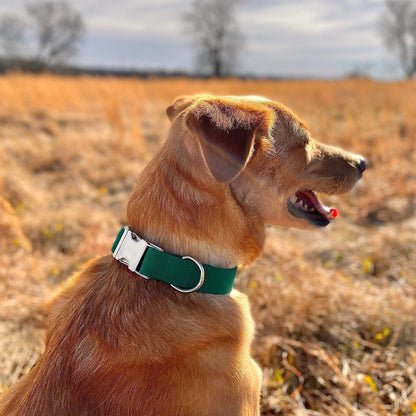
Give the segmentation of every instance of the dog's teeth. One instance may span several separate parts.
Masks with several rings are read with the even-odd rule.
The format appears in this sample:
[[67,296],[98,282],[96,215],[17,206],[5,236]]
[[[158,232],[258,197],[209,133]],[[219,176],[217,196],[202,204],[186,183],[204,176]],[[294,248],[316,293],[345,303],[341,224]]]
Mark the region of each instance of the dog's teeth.
[[298,200],[296,196],[294,195],[292,195],[289,199],[292,203],[296,204]]

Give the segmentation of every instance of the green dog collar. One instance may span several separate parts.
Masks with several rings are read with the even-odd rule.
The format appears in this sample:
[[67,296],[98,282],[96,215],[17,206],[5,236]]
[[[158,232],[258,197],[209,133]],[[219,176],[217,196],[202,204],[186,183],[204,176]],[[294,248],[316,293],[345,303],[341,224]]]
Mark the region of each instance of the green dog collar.
[[227,294],[231,292],[236,274],[238,268],[227,269],[219,268],[200,263],[192,257],[188,256],[181,257],[165,252],[160,248],[142,239],[133,232],[126,226],[121,229],[112,247],[113,257],[117,260],[124,264],[132,271],[146,279],[154,279],[169,284],[176,290],[183,293],[189,293],[197,291],[202,293],[217,294]]

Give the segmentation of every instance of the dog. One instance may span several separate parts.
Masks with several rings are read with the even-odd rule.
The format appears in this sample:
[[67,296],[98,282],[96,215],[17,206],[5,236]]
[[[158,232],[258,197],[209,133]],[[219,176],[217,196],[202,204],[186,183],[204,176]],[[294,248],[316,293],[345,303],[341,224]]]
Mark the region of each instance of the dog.
[[254,326],[246,296],[231,288],[237,266],[250,264],[262,253],[266,225],[303,228],[326,227],[336,215],[336,210],[322,205],[316,193],[337,194],[349,191],[361,177],[366,167],[364,158],[315,141],[302,121],[291,111],[278,103],[259,97],[224,97],[199,95],[180,98],[166,110],[172,123],[167,140],[143,171],[127,205],[127,226],[121,230],[113,247],[113,254],[89,261],[64,287],[51,303],[45,351],[33,369],[0,396],[0,416],[258,416],[262,372],[250,355]]

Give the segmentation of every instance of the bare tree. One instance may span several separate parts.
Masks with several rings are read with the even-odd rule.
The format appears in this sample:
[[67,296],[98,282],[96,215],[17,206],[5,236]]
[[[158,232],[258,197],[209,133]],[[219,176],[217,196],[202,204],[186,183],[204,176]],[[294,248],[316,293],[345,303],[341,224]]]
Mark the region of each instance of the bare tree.
[[37,41],[36,59],[47,64],[59,63],[65,61],[76,53],[76,49],[84,31],[84,25],[80,14],[64,1],[55,1],[45,0],[31,3],[26,6],[26,11],[32,22],[33,28]]
[[385,8],[380,18],[379,25],[379,29],[384,41],[386,47],[397,54],[401,65],[404,72],[407,77],[411,77],[415,75],[416,71],[416,2],[413,0],[385,0]]
[[23,19],[17,15],[11,14],[6,14],[1,18],[0,23],[0,36],[1,46],[4,53],[9,59],[15,59],[19,57],[24,53],[23,51],[24,37],[25,23]]
[[76,54],[80,42],[84,34],[85,28],[81,15],[64,1],[40,0],[26,5],[25,10],[26,14],[24,18],[11,15],[3,16],[0,20],[0,36],[4,53],[8,59],[12,56],[27,60],[34,61],[46,66],[63,63]]
[[235,9],[241,0],[193,0],[190,11],[184,17],[188,30],[192,37],[197,50],[197,65],[199,70],[213,76],[220,77],[231,74],[236,64],[238,55],[241,50],[244,40],[243,36],[237,27],[235,19]]

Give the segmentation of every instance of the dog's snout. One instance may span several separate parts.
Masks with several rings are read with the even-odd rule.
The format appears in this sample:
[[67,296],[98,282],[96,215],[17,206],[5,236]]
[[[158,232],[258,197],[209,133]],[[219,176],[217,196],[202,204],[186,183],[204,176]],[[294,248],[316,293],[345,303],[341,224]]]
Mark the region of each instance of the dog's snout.
[[362,173],[364,172],[367,166],[367,164],[366,160],[362,157],[360,157],[356,163],[357,169]]

